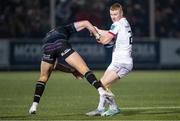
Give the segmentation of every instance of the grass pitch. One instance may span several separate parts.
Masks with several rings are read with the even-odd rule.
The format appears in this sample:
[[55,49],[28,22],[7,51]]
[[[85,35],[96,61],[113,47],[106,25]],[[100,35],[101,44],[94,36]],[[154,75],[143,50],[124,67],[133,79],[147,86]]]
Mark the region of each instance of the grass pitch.
[[[71,75],[60,72],[56,72],[52,73],[50,80],[47,84],[45,92],[42,98],[36,115],[29,115],[28,111],[31,105],[34,91],[35,83],[39,75],[38,70],[33,72],[0,72],[0,120],[180,120],[180,71],[133,71],[126,77],[114,84],[112,89],[115,95],[116,95],[116,99],[122,111],[120,114],[110,117],[89,117],[84,114],[91,110],[96,108],[98,101],[98,93],[85,79],[81,80],[77,80]],[[99,79],[104,71],[95,71],[95,73]]]

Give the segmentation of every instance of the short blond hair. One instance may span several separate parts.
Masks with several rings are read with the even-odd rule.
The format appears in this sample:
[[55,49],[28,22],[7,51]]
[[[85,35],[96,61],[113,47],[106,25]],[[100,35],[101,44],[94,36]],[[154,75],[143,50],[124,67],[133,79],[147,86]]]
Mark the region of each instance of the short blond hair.
[[110,10],[115,11],[113,10],[118,10],[123,13],[123,9],[121,4],[117,3],[115,3],[111,5]]

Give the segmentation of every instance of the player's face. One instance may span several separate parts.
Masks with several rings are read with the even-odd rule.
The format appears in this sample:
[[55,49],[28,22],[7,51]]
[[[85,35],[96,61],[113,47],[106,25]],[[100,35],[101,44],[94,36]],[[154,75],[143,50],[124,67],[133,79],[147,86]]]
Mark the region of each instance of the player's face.
[[114,11],[110,10],[110,16],[112,21],[115,22],[120,20],[121,19],[121,15],[119,10],[112,10]]

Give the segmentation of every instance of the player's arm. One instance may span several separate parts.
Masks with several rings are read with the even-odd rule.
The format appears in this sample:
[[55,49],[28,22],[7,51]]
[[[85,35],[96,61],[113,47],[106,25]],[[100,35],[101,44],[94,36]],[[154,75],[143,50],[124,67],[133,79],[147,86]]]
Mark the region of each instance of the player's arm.
[[112,40],[114,37],[115,36],[108,32],[105,32],[105,34],[100,36],[100,37],[98,42],[104,45],[109,43],[111,40],[112,42]]
[[81,31],[81,30],[86,28],[87,30],[88,28],[89,32],[93,34],[96,38],[97,39],[99,39],[100,35],[99,34],[94,27],[89,21],[85,20],[83,21],[79,21],[74,23],[74,25],[76,29],[76,31]]
[[108,44],[111,40],[112,42],[112,40],[117,33],[118,33],[119,29],[119,27],[120,27],[118,22],[116,22],[112,24],[110,30],[107,30],[109,31],[98,29],[96,26],[95,28],[98,32],[99,34],[100,32],[100,37],[98,42],[105,45],[106,44]]
[[102,36],[107,34],[108,32],[108,30],[104,30],[100,29],[95,26],[94,27],[98,33]]
[[55,66],[54,64],[54,69],[57,70],[68,73],[72,73],[77,79],[82,79],[83,77],[84,76],[75,69],[69,66],[59,63],[56,62]]

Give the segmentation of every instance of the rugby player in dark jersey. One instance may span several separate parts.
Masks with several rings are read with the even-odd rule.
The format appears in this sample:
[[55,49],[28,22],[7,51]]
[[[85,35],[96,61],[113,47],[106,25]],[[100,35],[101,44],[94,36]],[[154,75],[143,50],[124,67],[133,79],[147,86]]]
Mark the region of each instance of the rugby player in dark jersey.
[[88,21],[83,21],[75,22],[73,23],[65,26],[61,26],[54,29],[47,33],[44,39],[43,40],[42,52],[43,52],[40,70],[40,76],[36,84],[34,95],[34,97],[32,105],[29,111],[30,114],[35,114],[41,97],[44,91],[45,87],[46,84],[51,74],[51,73],[55,66],[56,62],[59,57],[63,58],[66,62],[86,78],[88,82],[92,85],[98,90],[99,94],[108,98],[114,95],[106,91],[100,81],[99,82],[93,73],[88,67],[82,58],[76,51],[72,49],[71,45],[68,41],[69,37],[74,33],[86,28],[91,33],[95,36],[96,39],[99,39],[100,37],[93,25]]

